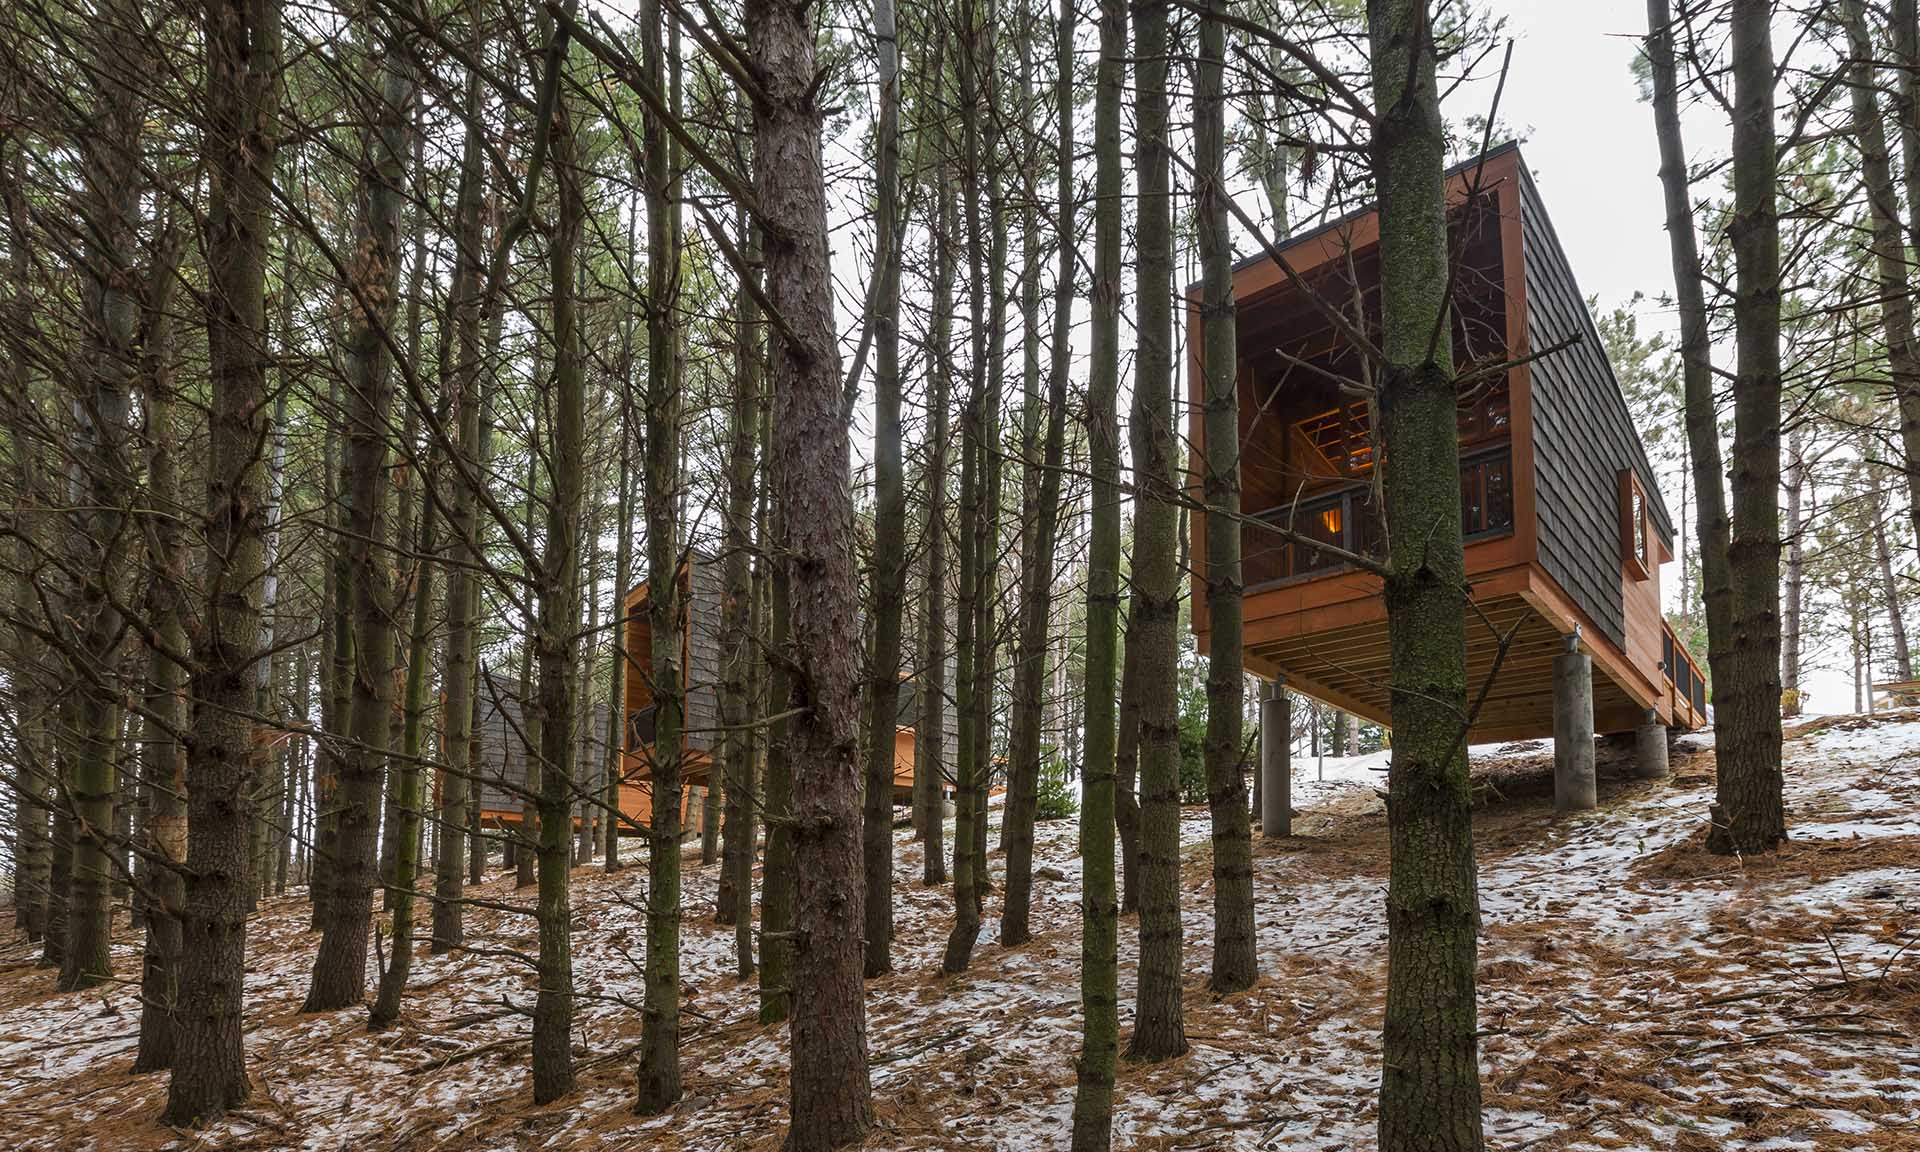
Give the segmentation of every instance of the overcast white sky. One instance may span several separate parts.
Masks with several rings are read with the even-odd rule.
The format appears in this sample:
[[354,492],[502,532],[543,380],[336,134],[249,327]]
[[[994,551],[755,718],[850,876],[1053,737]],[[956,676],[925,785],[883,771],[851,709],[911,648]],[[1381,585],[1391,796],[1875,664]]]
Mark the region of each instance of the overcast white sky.
[[[1515,50],[1502,104],[1502,119],[1524,135],[1523,153],[1536,177],[1583,290],[1610,307],[1640,289],[1653,298],[1672,289],[1651,108],[1640,102],[1630,68],[1646,26],[1645,3],[1619,0],[1565,3],[1536,0],[1492,0],[1488,7],[1507,16]],[[1688,118],[1689,143],[1696,155],[1718,145],[1726,130],[1705,115]],[[1650,308],[1645,322],[1668,323]],[[1488,86],[1474,98],[1486,102],[1493,96]]]

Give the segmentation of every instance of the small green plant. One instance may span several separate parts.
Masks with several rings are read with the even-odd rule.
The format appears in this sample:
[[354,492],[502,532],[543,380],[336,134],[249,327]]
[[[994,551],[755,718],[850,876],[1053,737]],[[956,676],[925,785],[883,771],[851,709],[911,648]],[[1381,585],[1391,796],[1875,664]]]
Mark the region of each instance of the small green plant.
[[1038,783],[1035,819],[1040,822],[1070,819],[1077,814],[1078,806],[1077,796],[1071,782],[1067,764],[1063,758],[1056,753],[1048,755],[1042,764]]

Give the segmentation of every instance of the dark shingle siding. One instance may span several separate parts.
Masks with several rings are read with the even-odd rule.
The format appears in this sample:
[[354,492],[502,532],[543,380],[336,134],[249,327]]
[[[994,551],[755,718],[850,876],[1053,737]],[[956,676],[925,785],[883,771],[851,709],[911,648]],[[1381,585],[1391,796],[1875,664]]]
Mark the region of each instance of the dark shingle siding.
[[1537,352],[1580,334],[1580,343],[1531,363],[1537,541],[1540,563],[1615,645],[1625,646],[1618,472],[1632,467],[1646,492],[1661,540],[1671,542],[1672,525],[1600,338],[1535,186],[1522,164],[1520,182],[1530,351]]
[[[527,762],[524,722],[516,694],[516,683],[497,674],[477,678],[476,689],[480,695],[480,763],[472,767],[482,775],[481,806],[488,810],[519,810],[523,799],[517,794],[500,781],[524,788]],[[588,762],[576,764],[576,777],[598,776],[605,763],[606,708],[602,702],[595,705],[587,750]],[[575,750],[578,758],[580,745],[576,727]]]

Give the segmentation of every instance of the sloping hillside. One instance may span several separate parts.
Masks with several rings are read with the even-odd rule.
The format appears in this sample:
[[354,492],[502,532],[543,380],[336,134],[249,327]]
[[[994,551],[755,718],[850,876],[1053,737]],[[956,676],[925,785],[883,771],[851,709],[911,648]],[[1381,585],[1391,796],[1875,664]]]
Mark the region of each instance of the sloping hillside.
[[[1743,861],[1706,856],[1698,845],[1712,773],[1711,749],[1683,741],[1669,782],[1604,781],[1600,811],[1556,823],[1539,782],[1549,763],[1538,744],[1478,756],[1485,805],[1477,825],[1484,924],[1480,996],[1489,1145],[1496,1149],[1920,1149],[1920,717],[1891,720],[1814,722],[1790,734],[1787,785],[1794,844],[1775,859]],[[289,897],[262,910],[249,945],[249,1050],[257,1091],[248,1108],[205,1134],[176,1133],[156,1125],[165,1077],[128,1075],[137,1014],[133,987],[62,997],[16,937],[0,953],[0,1088],[16,1148],[592,1149],[774,1149],[784,1126],[784,1032],[754,1023],[755,988],[732,977],[731,930],[710,924],[715,868],[689,874],[684,932],[687,1099],[668,1116],[643,1121],[628,1111],[642,941],[643,870],[577,875],[575,957],[581,1090],[556,1106],[530,1106],[523,1008],[531,1004],[532,921],[476,909],[473,953],[416,960],[406,1020],[386,1033],[368,1034],[362,1012],[299,1016],[311,949],[304,900]],[[1123,1067],[1115,1140],[1121,1148],[1352,1149],[1371,1145],[1384,981],[1384,824],[1369,762],[1329,762],[1327,784],[1301,784],[1300,839],[1255,845],[1262,980],[1252,991],[1219,1001],[1206,994],[1210,898],[1205,813],[1191,812],[1185,829],[1189,1056],[1157,1067]],[[871,1149],[1065,1148],[1077,1041],[1078,865],[1071,822],[1042,827],[1034,942],[1010,952],[995,940],[995,900],[972,972],[946,980],[935,971],[950,912],[948,893],[918,888],[919,849],[902,840],[897,973],[869,985],[869,1032],[880,1121]],[[1122,923],[1122,1001],[1131,1000],[1131,924]],[[137,941],[123,931],[115,963],[134,973]],[[511,901],[510,880],[496,880],[484,895]]]

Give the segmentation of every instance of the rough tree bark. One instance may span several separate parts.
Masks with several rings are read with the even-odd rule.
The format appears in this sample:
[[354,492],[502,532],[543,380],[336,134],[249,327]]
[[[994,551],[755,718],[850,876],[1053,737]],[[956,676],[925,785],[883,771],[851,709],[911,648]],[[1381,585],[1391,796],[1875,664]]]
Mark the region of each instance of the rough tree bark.
[[[678,522],[681,404],[677,315],[680,280],[680,241],[671,214],[675,189],[664,119],[649,114],[643,128],[648,241],[648,362],[642,495],[647,528],[648,607],[652,640],[649,674],[655,715],[655,736],[649,768],[652,785],[642,1036],[637,1071],[636,1112],[649,1115],[665,1111],[681,1097],[679,1062],[681,865],[684,730],[686,701],[681,637],[686,636],[687,616],[680,581],[680,526]],[[645,0],[641,8],[644,68],[656,90],[666,91],[665,13],[659,0]]]
[[1731,643],[1731,577],[1727,563],[1730,529],[1724,490],[1724,469],[1711,354],[1711,342],[1693,214],[1690,177],[1680,123],[1674,30],[1668,0],[1648,0],[1649,28],[1646,51],[1651,66],[1656,132],[1661,159],[1660,172],[1679,318],[1685,428],[1695,497],[1694,510],[1701,565],[1701,591],[1707,628],[1709,674],[1717,695],[1728,674],[1726,664]]
[[1873,523],[1872,532],[1876,566],[1879,573],[1881,594],[1888,617],[1897,680],[1907,681],[1913,678],[1911,652],[1901,602],[1900,586],[1896,574],[1887,532],[1887,519],[1881,483],[1876,478],[1870,489],[1874,494],[1871,510]]
[[951,344],[953,195],[943,166],[936,168],[932,193],[937,202],[933,241],[933,308],[929,338],[931,383],[925,533],[925,595],[915,748],[915,785],[923,853],[922,884],[931,887],[946,882],[944,835],[944,795],[949,771],[946,763],[948,630],[947,577],[949,414],[952,380],[949,351]]
[[363,111],[368,125],[359,195],[362,202],[350,274],[345,421],[345,532],[335,544],[347,554],[355,615],[349,732],[352,742],[344,757],[338,797],[337,852],[325,922],[303,1011],[318,1012],[358,1005],[364,994],[377,862],[375,855],[392,699],[395,628],[390,606],[388,498],[388,423],[393,395],[389,334],[398,300],[399,232],[404,205],[414,80],[397,31],[383,28],[376,90]]
[[1139,785],[1140,957],[1134,1028],[1127,1055],[1133,1060],[1165,1060],[1187,1051],[1180,999],[1184,944],[1179,885],[1178,604],[1179,595],[1177,459],[1172,414],[1172,303],[1173,241],[1169,191],[1168,10],[1165,0],[1150,0],[1137,6],[1135,40],[1138,208],[1136,231],[1138,278],[1136,368],[1131,425],[1135,503],[1132,595],[1137,616],[1128,647],[1135,645],[1139,711]]
[[1731,596],[1727,655],[1716,675],[1716,799],[1712,807],[1708,849],[1720,855],[1771,851],[1786,839],[1781,756],[1779,595],[1781,547],[1779,518],[1781,361],[1780,339],[1781,279],[1779,220],[1776,206],[1777,148],[1774,120],[1774,73],[1770,23],[1773,5],[1765,0],[1733,0],[1730,33],[1734,76],[1732,156],[1733,208],[1727,225],[1735,262],[1734,316],[1735,322],[1734,436],[1731,469],[1732,518],[1727,557]]
[[570,887],[578,642],[583,474],[571,464],[583,454],[585,376],[578,309],[576,259],[587,212],[574,100],[566,67],[569,22],[542,17],[548,35],[542,93],[553,92],[550,138],[556,191],[550,255],[553,355],[551,440],[547,447],[549,493],[544,548],[538,569],[539,612],[532,640],[538,674],[537,693],[527,711],[530,723],[539,723],[538,751],[530,749],[529,766],[539,763],[537,867],[538,877],[538,990],[533,1011],[532,1076],[534,1102],[541,1105],[565,1095],[572,1088],[571,1020]]
[[1383,419],[1388,561],[1384,584],[1390,646],[1392,745],[1389,779],[1388,979],[1378,1137],[1381,1152],[1445,1149],[1476,1150],[1482,1147],[1475,996],[1477,901],[1467,758],[1460,719],[1467,711],[1464,550],[1460,532],[1455,375],[1447,313],[1448,258],[1443,179],[1445,139],[1435,75],[1433,27],[1426,0],[1373,0],[1368,9],[1374,108],[1375,179],[1380,203],[1381,353],[1379,405]]
[[[1920,515],[1920,349],[1915,346],[1911,276],[1905,252],[1900,199],[1892,171],[1887,136],[1876,93],[1874,53],[1863,0],[1845,0],[1839,7],[1852,63],[1851,107],[1854,142],[1860,154],[1862,179],[1871,223],[1869,247],[1878,284],[1879,311],[1891,385],[1897,402],[1907,496],[1914,515]],[[1908,147],[1913,145],[1912,104],[1905,99],[1909,77],[1895,79],[1897,96],[1890,112]],[[1910,26],[1911,14],[1895,4],[1892,32],[1895,59],[1906,59],[1908,45],[1902,42],[1902,22]],[[1795,476],[1799,474],[1798,453],[1790,450]],[[1914,157],[1906,157],[1909,175],[1917,171]],[[1787,635],[1797,650],[1798,637],[1791,628]],[[1790,501],[1797,496],[1797,488],[1789,486]],[[1910,663],[1902,650],[1900,664]]]
[[142,381],[147,471],[142,534],[148,556],[145,610],[152,631],[144,689],[146,713],[140,759],[149,801],[145,842],[153,864],[142,868],[148,901],[141,984],[141,1023],[134,1072],[148,1072],[172,1066],[175,1044],[174,1013],[178,999],[184,883],[187,843],[185,705],[186,668],[178,658],[188,652],[185,597],[189,589],[189,552],[178,512],[182,509],[175,413],[176,393],[172,329],[174,269],[181,245],[169,227],[161,242],[164,253],[149,280],[142,340]]
[[[474,767],[468,755],[475,695],[477,588],[473,569],[479,562],[474,490],[468,483],[455,482],[447,502],[449,547],[458,562],[450,565],[447,578],[442,763],[431,950],[435,955],[449,952],[465,944],[462,904],[468,806]],[[478,73],[469,73],[465,93],[466,127],[455,207],[456,246],[450,293],[455,346],[453,451],[460,455],[458,475],[476,466],[480,426],[481,247],[485,186],[481,124],[482,90]],[[468,42],[476,49],[485,42],[477,14]]]
[[[52,697],[42,680],[45,649],[33,623],[39,616],[40,583],[23,577],[35,567],[44,542],[46,514],[39,446],[22,437],[12,443],[17,484],[12,512],[17,574],[12,596],[15,621],[10,652],[13,696],[21,742],[15,808],[14,920],[30,944],[46,935],[52,858],[47,801],[52,762],[49,721]],[[33,298],[30,290],[23,146],[17,146],[10,159],[8,178],[0,187],[10,235],[5,332],[0,341],[8,355],[0,373],[8,398],[20,408],[8,412],[9,418],[24,421],[35,408],[36,381],[27,368],[30,353],[23,344],[32,328]]]
[[246,1099],[251,1089],[245,1071],[241,1011],[245,974],[246,837],[253,758],[248,710],[254,696],[260,621],[255,592],[263,567],[265,465],[260,456],[266,410],[265,272],[278,127],[281,32],[279,0],[216,0],[206,8],[207,96],[205,146],[211,180],[205,232],[210,287],[206,300],[210,374],[206,578],[210,598],[195,640],[191,690],[194,732],[187,765],[188,829],[185,907],[175,1058],[163,1120],[182,1127],[210,1123]]
[[115,868],[109,842],[114,830],[123,687],[117,680],[128,543],[126,527],[134,483],[126,447],[140,305],[133,268],[143,180],[139,178],[142,105],[141,80],[127,69],[145,53],[138,39],[141,22],[132,5],[119,1],[107,5],[96,23],[98,56],[88,71],[97,90],[91,111],[95,129],[83,135],[82,266],[81,302],[86,336],[81,353],[82,376],[75,392],[71,446],[76,469],[85,477],[71,522],[70,556],[78,588],[66,611],[72,617],[74,753],[65,785],[75,827],[69,878],[66,945],[61,957],[59,986],[63,991],[92,987],[111,979],[110,890]]
[[986,815],[975,807],[975,774],[978,762],[976,713],[983,707],[976,694],[979,683],[974,671],[980,648],[976,640],[977,602],[980,597],[980,550],[974,545],[981,513],[980,491],[980,395],[971,395],[961,414],[958,538],[961,553],[956,597],[955,662],[955,708],[958,727],[954,784],[956,817],[953,852],[953,896],[955,919],[943,951],[942,972],[952,974],[965,970],[980,928],[976,864],[972,849],[974,823]]
[[[973,820],[970,845],[974,868],[974,920],[980,921],[991,882],[988,860],[989,792],[995,768],[993,719],[1000,631],[997,616],[1000,595],[1002,478],[1004,454],[1001,428],[1004,388],[1007,295],[1005,284],[1009,249],[1001,143],[1001,117],[990,110],[1000,107],[999,88],[997,13],[989,7],[981,35],[980,98],[983,111],[979,164],[969,166],[983,170],[986,181],[988,251],[984,284],[987,303],[985,348],[976,341],[975,352],[985,363],[984,398],[980,413],[979,506],[972,546],[977,552],[978,582],[975,601],[974,721]],[[973,222],[969,231],[978,235],[979,225]]]
[[899,123],[900,101],[899,49],[894,0],[875,0],[873,16],[878,65],[879,108],[876,126],[877,178],[876,245],[881,255],[874,274],[882,279],[874,316],[875,354],[875,473],[876,495],[872,581],[873,647],[869,670],[871,688],[863,824],[865,896],[865,976],[872,977],[891,971],[893,844],[892,822],[895,735],[898,725],[903,603],[908,554],[905,544],[907,511],[902,459],[899,311],[900,240],[899,229]]
[[[1077,1063],[1071,1144],[1073,1152],[1103,1152],[1110,1148],[1118,1039],[1117,934],[1114,815],[1115,703],[1120,552],[1118,391],[1121,254],[1121,102],[1126,78],[1127,10],[1124,0],[1103,0],[1100,6],[1099,52],[1094,105],[1095,199],[1095,245],[1091,281],[1091,352],[1086,405],[1093,485],[1087,589],[1084,779],[1080,830],[1083,877],[1081,959],[1082,1045]],[[1071,65],[1074,20],[1072,0],[1062,0],[1057,53],[1063,79]]]
[[1805,426],[1802,422],[1789,438],[1788,460],[1783,481],[1786,496],[1785,529],[1787,535],[1786,562],[1782,593],[1782,652],[1781,663],[1782,693],[1781,705],[1784,716],[1799,716],[1803,703],[1801,696],[1802,630],[1805,582],[1803,535],[1808,525],[1802,514],[1802,503],[1808,468],[1805,456]]
[[787,727],[792,746],[792,809],[783,814],[791,829],[793,894],[790,1151],[839,1148],[860,1141],[872,1123],[860,946],[864,920],[857,798],[859,690],[852,505],[829,261],[814,32],[808,0],[747,0],[747,40],[765,92],[754,108],[755,196],[763,213],[766,292],[786,331],[773,341],[771,384],[777,416],[771,448],[781,463],[775,498],[782,526],[779,554],[789,577],[792,682],[773,707],[796,710]]
[[1203,281],[1201,311],[1204,375],[1204,501],[1211,514],[1205,518],[1207,609],[1211,625],[1206,691],[1208,703],[1205,751],[1213,859],[1215,941],[1210,987],[1218,995],[1250,988],[1257,976],[1251,858],[1251,827],[1243,739],[1245,677],[1242,644],[1238,382],[1231,245],[1227,206],[1224,91],[1225,27],[1217,16],[1226,12],[1225,0],[1208,0],[1210,18],[1202,19],[1195,85],[1196,204]]
[[[1042,401],[1038,393],[1040,237],[1036,211],[1026,208],[1022,228],[1027,247],[1023,273],[1027,383],[1022,451],[1026,458],[1022,493],[1031,532],[1021,548],[1020,631],[1015,660],[1014,708],[1010,737],[1009,792],[1002,833],[1006,859],[1006,884],[1001,927],[1002,944],[1014,947],[1030,939],[1034,822],[1042,757],[1043,699],[1049,647],[1047,631],[1051,615],[1066,416],[1066,392],[1071,360],[1071,311],[1074,291],[1075,221],[1072,180],[1073,60],[1069,44],[1067,54],[1059,59],[1055,88],[1058,137],[1056,148],[1056,236],[1058,267],[1055,289],[1054,335],[1046,397],[1044,443],[1039,445]],[[1020,39],[1023,105],[1039,112],[1032,90],[1032,12],[1023,7]]]
[[949,934],[941,970],[953,974],[966,968],[979,932],[982,903],[984,854],[976,851],[986,819],[984,776],[990,772],[991,616],[988,568],[993,532],[989,509],[989,461],[997,404],[989,378],[988,259],[981,210],[984,170],[981,122],[985,117],[983,67],[991,67],[990,34],[976,0],[963,0],[959,14],[962,45],[956,61],[958,111],[961,119],[970,357],[968,399],[962,413],[960,497],[958,539],[961,551],[957,602],[955,701],[959,729],[955,781],[956,820],[953,859],[955,922]]
[[[752,870],[756,824],[754,786],[757,733],[752,725],[752,673],[755,660],[752,567],[756,430],[761,403],[759,310],[755,296],[744,284],[736,299],[735,380],[730,417],[726,500],[724,511],[721,720],[724,728],[724,768],[727,778],[722,878],[716,920],[736,926],[736,973],[743,982],[753,974],[752,907]],[[744,250],[754,254],[758,247],[743,216]]]

